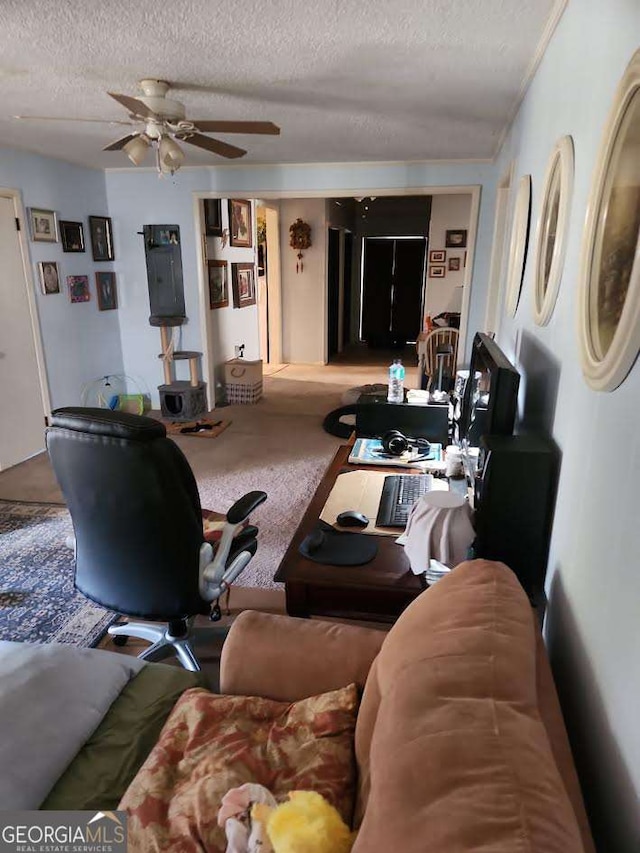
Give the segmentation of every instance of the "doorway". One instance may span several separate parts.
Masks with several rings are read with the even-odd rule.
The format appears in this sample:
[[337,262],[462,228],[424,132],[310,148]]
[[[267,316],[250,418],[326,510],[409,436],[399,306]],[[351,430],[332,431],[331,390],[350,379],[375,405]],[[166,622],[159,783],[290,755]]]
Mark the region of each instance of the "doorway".
[[48,395],[43,376],[43,364],[34,302],[26,272],[18,225],[20,221],[17,198],[12,194],[0,194],[0,268],[2,272],[0,279],[0,314],[3,324],[0,352],[0,470],[4,470],[44,450],[44,435],[45,417],[48,411]]
[[330,227],[328,231],[328,250],[327,273],[328,297],[328,316],[327,320],[328,328],[328,358],[330,361],[340,348],[339,321],[340,311],[340,284],[341,274],[340,251],[341,234],[339,229]]
[[350,343],[352,299],[352,274],[353,234],[345,228],[329,227],[327,234],[327,355],[329,362]]
[[416,340],[420,331],[424,297],[426,250],[426,239],[419,237],[396,238],[378,237],[364,237],[363,242],[363,259],[361,313],[361,339],[373,348],[400,347]]

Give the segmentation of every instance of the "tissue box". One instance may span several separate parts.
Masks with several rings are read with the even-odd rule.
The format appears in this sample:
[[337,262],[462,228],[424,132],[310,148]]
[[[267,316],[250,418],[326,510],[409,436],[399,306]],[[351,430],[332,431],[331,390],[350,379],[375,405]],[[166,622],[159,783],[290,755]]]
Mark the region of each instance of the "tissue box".
[[262,360],[232,359],[225,363],[225,383],[227,404],[252,404],[259,401],[262,395],[263,386],[262,365]]

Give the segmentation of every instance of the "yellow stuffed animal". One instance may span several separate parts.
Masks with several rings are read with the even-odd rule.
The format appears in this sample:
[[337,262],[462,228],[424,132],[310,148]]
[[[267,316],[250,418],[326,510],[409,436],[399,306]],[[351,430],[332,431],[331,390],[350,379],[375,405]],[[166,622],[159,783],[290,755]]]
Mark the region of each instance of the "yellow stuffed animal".
[[253,807],[251,813],[252,819],[263,823],[275,853],[350,853],[356,834],[351,832],[340,816],[337,810],[332,806],[318,793],[306,791],[294,791],[289,793],[289,800],[273,809],[264,804],[258,804]]

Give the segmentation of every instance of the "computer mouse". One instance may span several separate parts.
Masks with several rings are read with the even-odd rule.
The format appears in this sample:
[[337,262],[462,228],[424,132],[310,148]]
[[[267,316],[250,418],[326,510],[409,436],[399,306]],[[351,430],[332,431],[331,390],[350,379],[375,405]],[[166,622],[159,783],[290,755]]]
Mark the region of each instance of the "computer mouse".
[[365,528],[369,523],[369,518],[361,512],[354,510],[349,510],[343,512],[338,515],[336,520],[339,525],[343,527],[352,527]]

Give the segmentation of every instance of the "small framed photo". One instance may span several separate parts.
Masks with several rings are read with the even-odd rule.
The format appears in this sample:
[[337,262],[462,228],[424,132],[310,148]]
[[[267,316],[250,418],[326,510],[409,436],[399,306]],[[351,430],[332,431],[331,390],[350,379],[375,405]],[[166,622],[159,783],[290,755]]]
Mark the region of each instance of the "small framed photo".
[[115,273],[110,271],[95,272],[98,307],[100,311],[113,310],[117,308],[117,295]]
[[54,211],[29,207],[28,214],[31,232],[31,240],[39,242],[43,242],[58,243],[57,217]]
[[461,268],[461,259],[458,257],[451,257],[448,261],[448,271],[459,271]]
[[57,262],[39,262],[37,266],[41,289],[43,294],[47,295],[60,293],[60,279],[58,266]]
[[114,260],[114,253],[112,233],[112,225],[111,218],[98,216],[89,216],[89,226],[93,258],[94,261],[110,261]]
[[203,199],[204,213],[205,234],[208,236],[222,236],[222,210],[221,199]]
[[85,252],[85,248],[83,226],[82,222],[62,221],[62,219],[59,223],[62,246],[64,252]]
[[451,230],[446,230],[445,235],[445,246],[448,248],[465,248],[467,245],[467,229],[453,229]]
[[441,264],[445,262],[446,258],[446,250],[430,250],[429,257],[429,262],[432,264]]
[[234,308],[240,308],[256,304],[255,275],[255,269],[253,263],[232,263],[233,302]]
[[446,269],[444,264],[440,265],[433,265],[429,267],[429,278],[444,278],[446,273]]
[[227,266],[227,262],[222,260],[207,260],[207,265],[209,292],[210,308],[216,309],[229,306]]
[[67,276],[67,284],[71,303],[80,303],[90,301],[89,279],[87,275],[82,275],[78,276]]
[[253,246],[252,229],[251,203],[249,200],[235,199],[229,199],[229,220],[230,242],[231,246],[251,248]]

